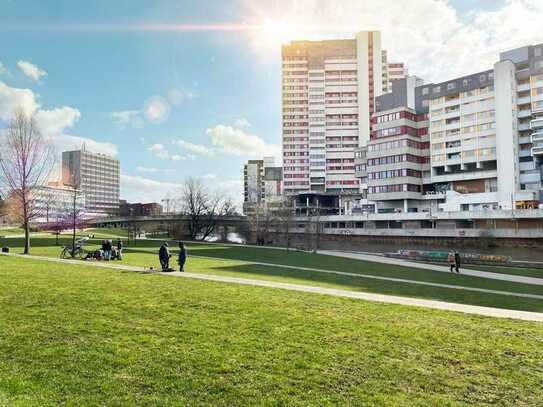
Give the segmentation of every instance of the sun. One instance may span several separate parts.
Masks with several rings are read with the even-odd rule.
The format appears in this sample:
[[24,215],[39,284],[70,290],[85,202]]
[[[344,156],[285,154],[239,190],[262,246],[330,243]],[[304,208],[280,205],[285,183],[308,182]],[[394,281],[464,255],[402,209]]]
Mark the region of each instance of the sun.
[[296,38],[297,33],[294,26],[281,21],[268,19],[259,25],[257,32],[258,39],[260,44],[275,47],[286,43]]

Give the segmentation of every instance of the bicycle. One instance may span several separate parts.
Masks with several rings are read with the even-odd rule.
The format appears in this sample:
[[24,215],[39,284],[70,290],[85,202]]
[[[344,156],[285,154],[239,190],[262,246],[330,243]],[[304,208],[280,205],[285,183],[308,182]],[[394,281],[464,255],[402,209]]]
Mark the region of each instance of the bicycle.
[[68,258],[77,259],[84,259],[87,255],[87,251],[83,249],[83,241],[77,241],[75,246],[75,250],[74,248],[73,251],[71,246],[64,246],[60,254],[60,258],[65,259],[70,259]]

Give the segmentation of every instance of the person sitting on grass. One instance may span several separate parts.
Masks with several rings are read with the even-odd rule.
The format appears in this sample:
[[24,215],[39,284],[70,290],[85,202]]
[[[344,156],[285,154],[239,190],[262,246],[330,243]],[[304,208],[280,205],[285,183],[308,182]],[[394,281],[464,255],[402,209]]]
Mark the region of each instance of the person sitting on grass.
[[179,271],[182,272],[184,271],[184,267],[186,260],[187,255],[187,251],[183,242],[179,242],[179,253],[178,257]]
[[161,246],[159,250],[159,259],[162,269],[162,271],[169,271],[169,261],[170,257],[171,257],[169,252],[168,243],[164,242]]

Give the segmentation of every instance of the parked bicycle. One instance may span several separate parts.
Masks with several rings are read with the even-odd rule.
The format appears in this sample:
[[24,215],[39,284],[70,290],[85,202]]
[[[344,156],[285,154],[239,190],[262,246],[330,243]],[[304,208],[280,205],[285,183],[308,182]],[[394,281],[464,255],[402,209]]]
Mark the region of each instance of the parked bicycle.
[[78,259],[83,259],[87,256],[88,252],[83,247],[85,242],[89,238],[84,238],[76,241],[75,246],[72,250],[72,246],[64,246],[60,254],[60,258],[65,259],[71,258]]

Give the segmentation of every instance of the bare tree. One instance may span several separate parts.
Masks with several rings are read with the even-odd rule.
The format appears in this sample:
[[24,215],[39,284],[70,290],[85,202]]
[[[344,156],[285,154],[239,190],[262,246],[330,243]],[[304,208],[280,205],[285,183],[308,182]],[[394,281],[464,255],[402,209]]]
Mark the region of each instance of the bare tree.
[[24,228],[25,240],[24,253],[28,254],[30,250],[30,227],[32,222],[43,215],[44,208],[36,204],[35,193],[38,189],[46,185],[53,167],[53,151],[52,146],[40,133],[33,118],[26,115],[22,110],[18,110],[8,126],[0,148],[0,184],[6,191],[5,195],[10,199],[11,215]]
[[200,239],[204,240],[214,233],[217,225],[218,217],[231,215],[236,211],[232,200],[218,192],[210,193],[206,187],[198,180],[190,177],[184,184],[181,191],[181,195],[179,200],[181,205],[181,214],[189,217],[189,234],[192,240]]
[[291,230],[292,230],[296,214],[295,213],[294,202],[292,197],[285,196],[281,203],[279,208],[276,212],[277,220],[279,223],[279,231],[281,228],[285,238],[287,251],[290,250],[291,244]]

